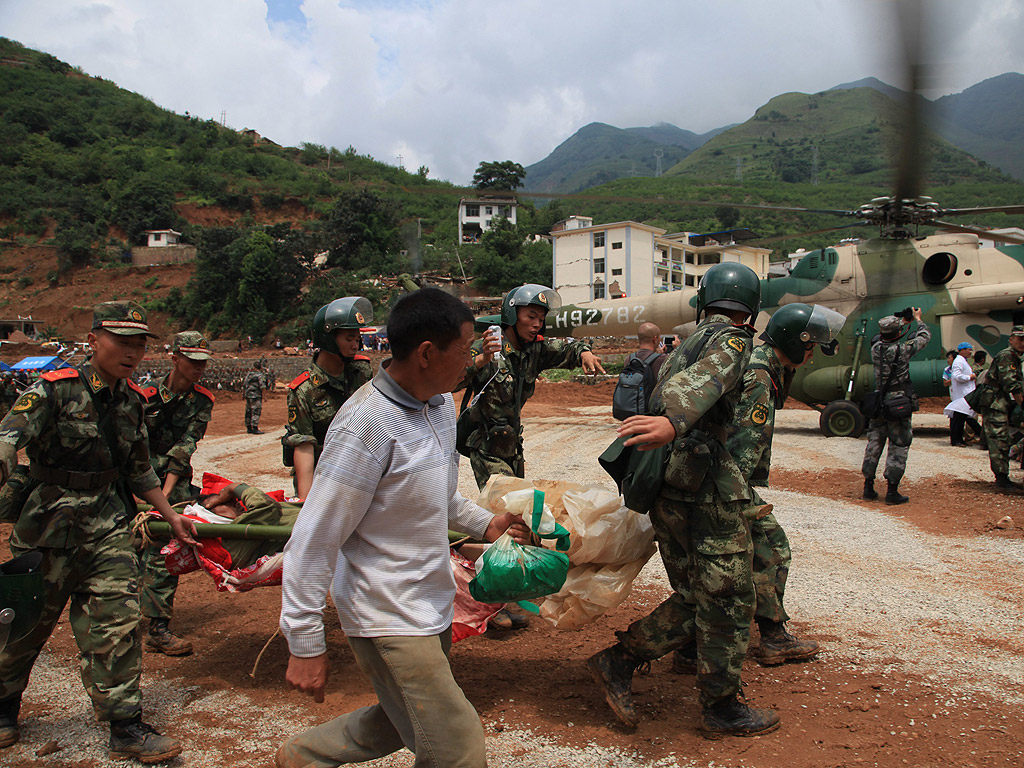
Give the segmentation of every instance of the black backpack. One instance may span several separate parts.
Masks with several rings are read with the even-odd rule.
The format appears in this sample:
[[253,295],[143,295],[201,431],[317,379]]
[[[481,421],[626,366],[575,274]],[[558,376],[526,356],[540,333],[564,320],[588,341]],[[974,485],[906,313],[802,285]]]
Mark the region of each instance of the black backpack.
[[632,416],[647,413],[650,398],[656,384],[656,380],[652,365],[657,359],[665,356],[659,353],[653,353],[642,359],[635,352],[630,354],[619,376],[613,396],[613,417],[620,421]]

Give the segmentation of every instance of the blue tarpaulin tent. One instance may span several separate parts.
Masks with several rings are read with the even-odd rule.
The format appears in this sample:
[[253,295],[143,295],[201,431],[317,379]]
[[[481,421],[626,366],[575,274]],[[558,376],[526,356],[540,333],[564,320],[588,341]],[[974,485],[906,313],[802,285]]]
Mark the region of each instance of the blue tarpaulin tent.
[[2,361],[0,361],[0,372],[7,372],[12,370],[11,366],[7,364]]
[[22,370],[29,371],[33,370],[50,371],[65,367],[67,367],[67,363],[58,356],[44,356],[42,357],[28,357],[23,359],[11,367],[14,370]]

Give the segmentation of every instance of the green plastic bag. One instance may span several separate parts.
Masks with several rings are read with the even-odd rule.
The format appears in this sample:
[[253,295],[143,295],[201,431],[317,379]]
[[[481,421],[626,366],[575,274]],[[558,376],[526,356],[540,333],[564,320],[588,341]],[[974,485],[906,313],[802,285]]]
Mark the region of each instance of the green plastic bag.
[[569,566],[568,554],[540,547],[524,546],[514,541],[506,532],[500,537],[481,555],[482,563],[476,576],[469,584],[469,592],[476,601],[487,603],[503,603],[541,597],[559,592],[567,577]]

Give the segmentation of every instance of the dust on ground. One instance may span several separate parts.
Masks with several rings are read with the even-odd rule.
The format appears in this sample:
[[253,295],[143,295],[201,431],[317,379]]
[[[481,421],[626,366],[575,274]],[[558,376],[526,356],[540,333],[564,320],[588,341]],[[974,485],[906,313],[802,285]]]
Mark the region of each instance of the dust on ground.
[[[820,641],[824,651],[815,661],[765,669],[749,659],[743,672],[749,702],[778,709],[783,726],[773,734],[751,739],[704,740],[695,731],[699,713],[693,677],[672,675],[666,658],[635,679],[634,689],[642,723],[634,734],[619,729],[583,665],[585,658],[613,642],[613,632],[650,611],[669,593],[663,578],[640,578],[625,604],[580,631],[562,632],[535,619],[527,631],[473,638],[454,646],[453,672],[484,721],[492,767],[570,766],[819,768],[823,766],[1019,766],[1024,763],[1022,595],[1019,574],[1006,569],[1006,562],[1024,563],[1018,499],[994,494],[983,477],[988,459],[978,450],[953,454],[972,468],[915,479],[903,487],[912,502],[896,507],[860,500],[861,479],[854,465],[864,441],[825,440],[813,428],[814,414],[787,411],[784,418],[796,420],[777,434],[778,454],[789,457],[790,444],[814,457],[838,451],[848,458],[825,467],[805,466],[795,459],[772,470],[772,489],[782,510],[804,504],[796,516],[780,514],[795,548],[789,601],[793,631]],[[317,705],[283,683],[288,651],[281,636],[271,639],[253,677],[253,664],[277,626],[280,592],[272,587],[234,596],[216,592],[207,577],[195,574],[182,578],[172,627],[195,643],[197,653],[184,659],[145,654],[143,684],[150,716],[163,730],[186,740],[186,751],[172,766],[265,766],[279,742],[295,731],[375,700],[357,668],[331,609],[325,613],[332,673],[326,703]],[[74,644],[65,618],[48,645],[25,699],[23,742],[0,755],[10,766],[106,766],[103,727],[90,723],[89,708],[77,676]],[[528,476],[558,478],[577,471],[596,482],[592,457],[610,441],[614,426],[608,405],[614,384],[540,383],[526,410]],[[244,400],[233,392],[219,396],[203,451],[220,470],[245,468],[287,487],[279,461],[286,402],[280,391],[265,399],[261,435],[244,434]],[[902,594],[922,600],[921,587],[906,586],[909,576],[939,579],[944,590],[969,581],[982,591],[970,597],[972,611],[1000,610],[987,633],[955,599],[907,619],[896,615]],[[830,552],[827,535],[845,539],[843,520],[857,523],[848,536],[866,536],[880,548],[897,537],[927,544],[934,556],[911,549],[901,567],[870,568],[875,551]],[[924,428],[911,449],[911,466],[926,454],[945,456],[944,435]],[[850,593],[851,574],[865,565],[875,584]],[[1016,519],[1009,530],[989,530],[988,521],[1006,511]],[[67,696],[46,695],[42,689],[52,677],[66,685]],[[412,765],[408,753],[372,763],[382,767]],[[61,750],[41,758],[34,752],[53,738]],[[953,662],[927,649],[944,642]],[[89,744],[85,758],[76,751],[78,743]]]

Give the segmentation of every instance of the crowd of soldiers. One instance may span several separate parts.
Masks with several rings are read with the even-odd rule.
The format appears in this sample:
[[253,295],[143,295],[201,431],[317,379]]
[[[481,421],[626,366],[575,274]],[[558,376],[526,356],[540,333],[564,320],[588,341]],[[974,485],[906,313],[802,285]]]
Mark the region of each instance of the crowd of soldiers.
[[[33,664],[69,600],[72,630],[82,654],[82,677],[98,718],[110,722],[110,757],[155,762],[180,753],[180,742],[160,734],[142,718],[140,621],[148,619],[145,647],[172,656],[192,653],[192,643],[170,631],[177,580],[156,544],[135,552],[130,523],[141,498],[166,520],[181,543],[195,545],[195,526],[171,505],[198,498],[190,461],[210,421],[216,395],[201,384],[211,354],[207,340],[195,330],[175,335],[170,373],[141,387],[131,381],[151,333],[143,310],[129,301],[97,305],[89,338],[93,354],[84,365],[46,373],[16,399],[0,427],[0,519],[15,523],[5,573],[36,578],[39,618],[0,641],[0,750],[18,741],[21,698]],[[617,633],[615,643],[586,660],[589,671],[615,715],[630,729],[640,721],[630,691],[635,669],[671,653],[673,672],[695,675],[701,708],[699,729],[708,737],[757,735],[779,727],[775,711],[747,706],[741,692],[741,669],[755,623],[761,637],[754,656],[767,665],[813,658],[819,645],[788,632],[784,593],[792,557],[785,532],[757,489],[768,484],[776,410],[784,404],[792,374],[815,353],[834,354],[845,317],[820,305],[790,304],[775,311],[755,348],[753,320],[761,308],[757,274],[740,264],[720,264],[707,271],[697,291],[698,328],[663,361],[647,412],[624,419],[617,433],[636,452],[666,449],[664,470],[650,516],[673,593],[655,610]],[[462,348],[426,337],[411,351],[406,341],[395,346],[396,376],[418,368],[429,383],[421,404],[428,413],[438,391],[465,391],[461,415],[451,426],[452,449],[467,457],[481,489],[493,474],[524,478],[522,411],[544,369],[582,367],[587,374],[605,371],[586,340],[543,339],[546,314],[561,303],[552,288],[532,284],[513,289],[503,299],[498,329]],[[296,498],[316,497],[318,486],[339,481],[316,470],[337,433],[330,425],[369,381],[395,403],[402,401],[384,363],[376,376],[360,351],[360,328],[372,321],[372,305],[363,297],[344,297],[323,306],[312,319],[313,361],[288,387],[282,462],[293,471]],[[895,407],[901,392],[917,405],[909,384],[909,359],[929,342],[930,332],[915,309],[916,331],[908,338],[909,321],[885,317],[871,352],[883,407],[870,420],[863,468],[865,499],[878,498],[873,483],[883,446],[888,442],[886,502],[904,503],[899,487],[912,437],[909,414]],[[1009,429],[1023,422],[1021,373],[1024,327],[1014,326],[1009,349],[996,355],[975,406],[982,415],[994,473],[1001,488],[1008,482]],[[244,375],[247,432],[258,434],[262,392],[273,385],[264,359]],[[400,745],[423,749],[421,737],[405,739],[402,722],[409,715],[384,709]],[[289,683],[322,696],[323,680],[310,683],[289,665]],[[294,664],[303,665],[305,646],[289,642]],[[448,301],[441,292],[428,290],[417,302]],[[459,380],[443,384],[458,352]],[[294,764],[283,747],[277,765]],[[25,450],[30,463],[18,465],[17,451]],[[416,310],[440,328],[426,306]],[[449,306],[458,328],[466,320]],[[506,627],[526,623],[506,616]]]

